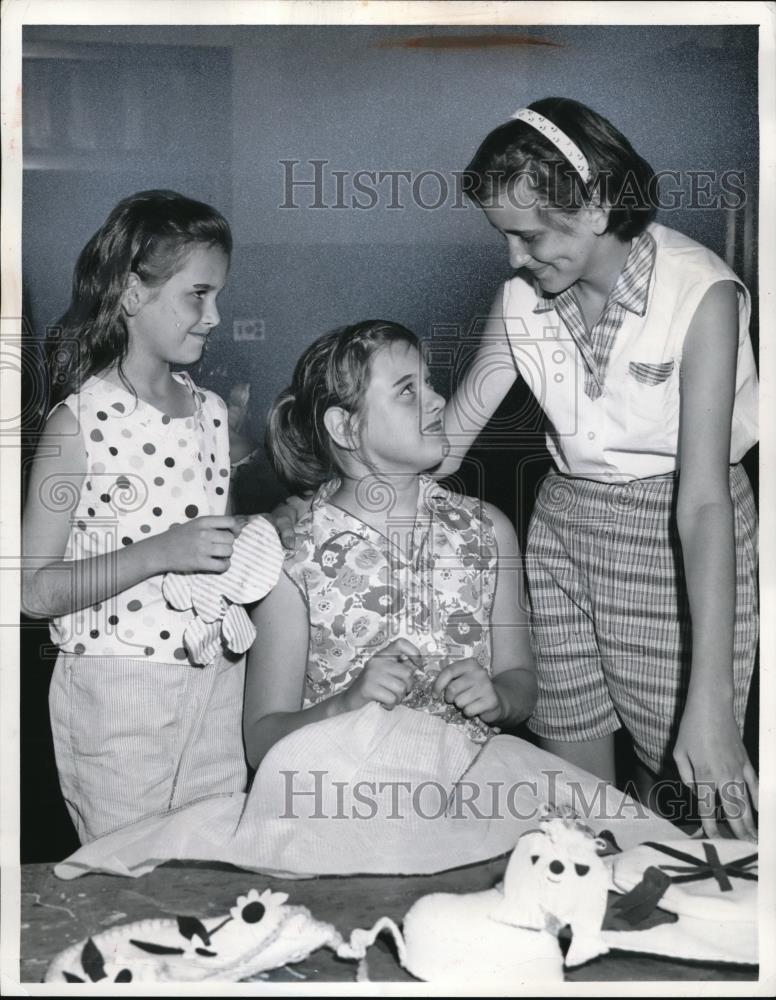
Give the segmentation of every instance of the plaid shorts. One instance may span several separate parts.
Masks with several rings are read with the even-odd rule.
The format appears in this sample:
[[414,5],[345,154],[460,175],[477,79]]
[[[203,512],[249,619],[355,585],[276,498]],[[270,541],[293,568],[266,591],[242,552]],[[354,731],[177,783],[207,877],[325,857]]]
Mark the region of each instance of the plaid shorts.
[[[560,741],[584,741],[606,736],[624,725],[632,736],[636,754],[652,771],[661,772],[677,732],[690,673],[691,629],[682,558],[674,510],[678,479],[673,475],[609,484],[551,473],[542,483],[529,530],[526,564],[532,612],[532,641],[538,669],[539,699],[528,726],[539,736]],[[751,486],[744,470],[738,464],[730,469],[736,551],[736,598],[734,644],[734,713],[742,729],[758,642],[757,517]]]

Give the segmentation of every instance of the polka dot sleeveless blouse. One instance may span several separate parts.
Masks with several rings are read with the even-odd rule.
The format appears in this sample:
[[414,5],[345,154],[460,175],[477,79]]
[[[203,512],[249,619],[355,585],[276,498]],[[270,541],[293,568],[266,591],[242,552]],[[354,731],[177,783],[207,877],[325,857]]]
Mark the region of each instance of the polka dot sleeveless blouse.
[[[82,559],[127,547],[196,517],[225,513],[229,481],[229,452],[227,414],[224,402],[214,393],[197,388],[186,373],[174,373],[174,377],[191,390],[196,412],[190,417],[173,417],[138,399],[123,388],[94,376],[63,402],[79,421],[87,457],[87,472],[72,519],[65,560]],[[102,603],[53,620],[51,627],[52,640],[64,651],[80,655],[133,657],[162,662],[183,662],[188,660],[182,641],[183,630],[194,615],[192,611],[176,611],[168,606],[161,592],[163,575],[153,576]]]

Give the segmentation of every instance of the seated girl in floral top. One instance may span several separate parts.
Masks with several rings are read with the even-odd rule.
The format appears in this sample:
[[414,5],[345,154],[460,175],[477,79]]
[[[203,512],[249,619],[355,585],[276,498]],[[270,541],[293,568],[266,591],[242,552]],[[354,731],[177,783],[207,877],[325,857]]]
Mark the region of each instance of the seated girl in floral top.
[[445,400],[432,389],[415,335],[398,324],[369,320],[325,335],[307,350],[295,368],[292,386],[276,400],[268,424],[268,446],[279,476],[294,494],[318,488],[310,510],[296,525],[296,550],[288,556],[281,581],[253,613],[258,636],[249,657],[243,726],[249,763],[256,767],[272,744],[299,727],[377,702],[390,711],[399,703],[443,718],[477,743],[485,743],[496,727],[512,727],[530,715],[537,693],[522,591],[522,568],[516,535],[507,517],[490,505],[453,493],[422,474],[440,463],[448,450],[441,419]]
[[248,761],[257,771],[248,794],[213,796],[98,838],[55,869],[66,878],[91,870],[138,876],[168,859],[217,861],[282,876],[366,873],[430,873],[495,857],[513,848],[522,833],[535,828],[546,806],[575,812],[597,831],[609,830],[621,847],[680,836],[674,827],[592,775],[523,740],[497,732],[527,718],[536,699],[536,684],[525,616],[520,553],[512,526],[497,509],[442,488],[423,472],[440,464],[447,446],[441,425],[443,400],[431,389],[415,336],[398,325],[375,320],[327,334],[308,349],[298,363],[291,387],[272,408],[267,436],[276,467],[292,490],[316,493],[296,526],[296,546],[275,589],[252,611],[258,635],[248,656],[243,724]]

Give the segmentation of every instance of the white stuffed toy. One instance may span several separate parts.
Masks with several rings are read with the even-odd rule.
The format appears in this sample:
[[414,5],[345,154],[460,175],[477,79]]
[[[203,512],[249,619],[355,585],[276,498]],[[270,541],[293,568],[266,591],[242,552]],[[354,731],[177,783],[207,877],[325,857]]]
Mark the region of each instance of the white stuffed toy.
[[606,848],[605,842],[595,838],[591,831],[574,820],[563,818],[553,818],[542,822],[540,830],[528,832],[520,838],[507,866],[503,887],[503,902],[496,918],[517,926],[536,929],[571,927],[572,939],[565,961],[567,968],[580,965],[609,951],[601,932],[606,911],[611,872],[597,852]]
[[563,982],[564,960],[557,936],[560,929],[570,924],[573,938],[565,959],[565,967],[577,966],[609,951],[601,932],[607,901],[610,872],[596,851],[607,846],[577,821],[561,818],[542,820],[541,829],[523,834],[511,856],[502,884],[492,889],[469,894],[436,893],[421,898],[407,911],[401,932],[390,918],[382,918],[369,930],[354,930],[349,943],[338,950],[342,957],[364,958],[368,947],[384,929],[392,932],[401,964],[412,974],[426,981],[466,987],[513,989],[526,982]]

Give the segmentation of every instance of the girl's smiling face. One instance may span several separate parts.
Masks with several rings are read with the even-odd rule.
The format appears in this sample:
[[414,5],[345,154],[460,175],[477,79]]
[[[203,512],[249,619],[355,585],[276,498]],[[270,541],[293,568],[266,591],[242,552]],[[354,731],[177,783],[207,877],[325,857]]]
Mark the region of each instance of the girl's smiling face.
[[140,300],[139,307],[126,318],[130,337],[130,350],[169,364],[192,364],[200,358],[209,333],[218,325],[220,318],[216,304],[217,297],[225,283],[229,262],[228,258],[221,248],[197,245],[186,255],[180,268],[161,286],[147,286],[135,277],[135,288]]
[[377,350],[371,359],[369,382],[356,421],[357,448],[353,454],[362,461],[370,472],[399,473],[418,473],[436,466],[443,460],[448,449],[442,418],[445,401],[431,386],[426,365],[415,347],[402,341]]
[[514,269],[527,269],[536,279],[544,292],[551,294],[559,293],[596,272],[602,248],[600,238],[606,227],[607,216],[604,211],[595,208],[583,209],[574,214],[557,212],[539,214],[536,199],[525,179],[521,179],[507,192],[502,189],[483,210],[489,221],[507,240],[510,262]]

